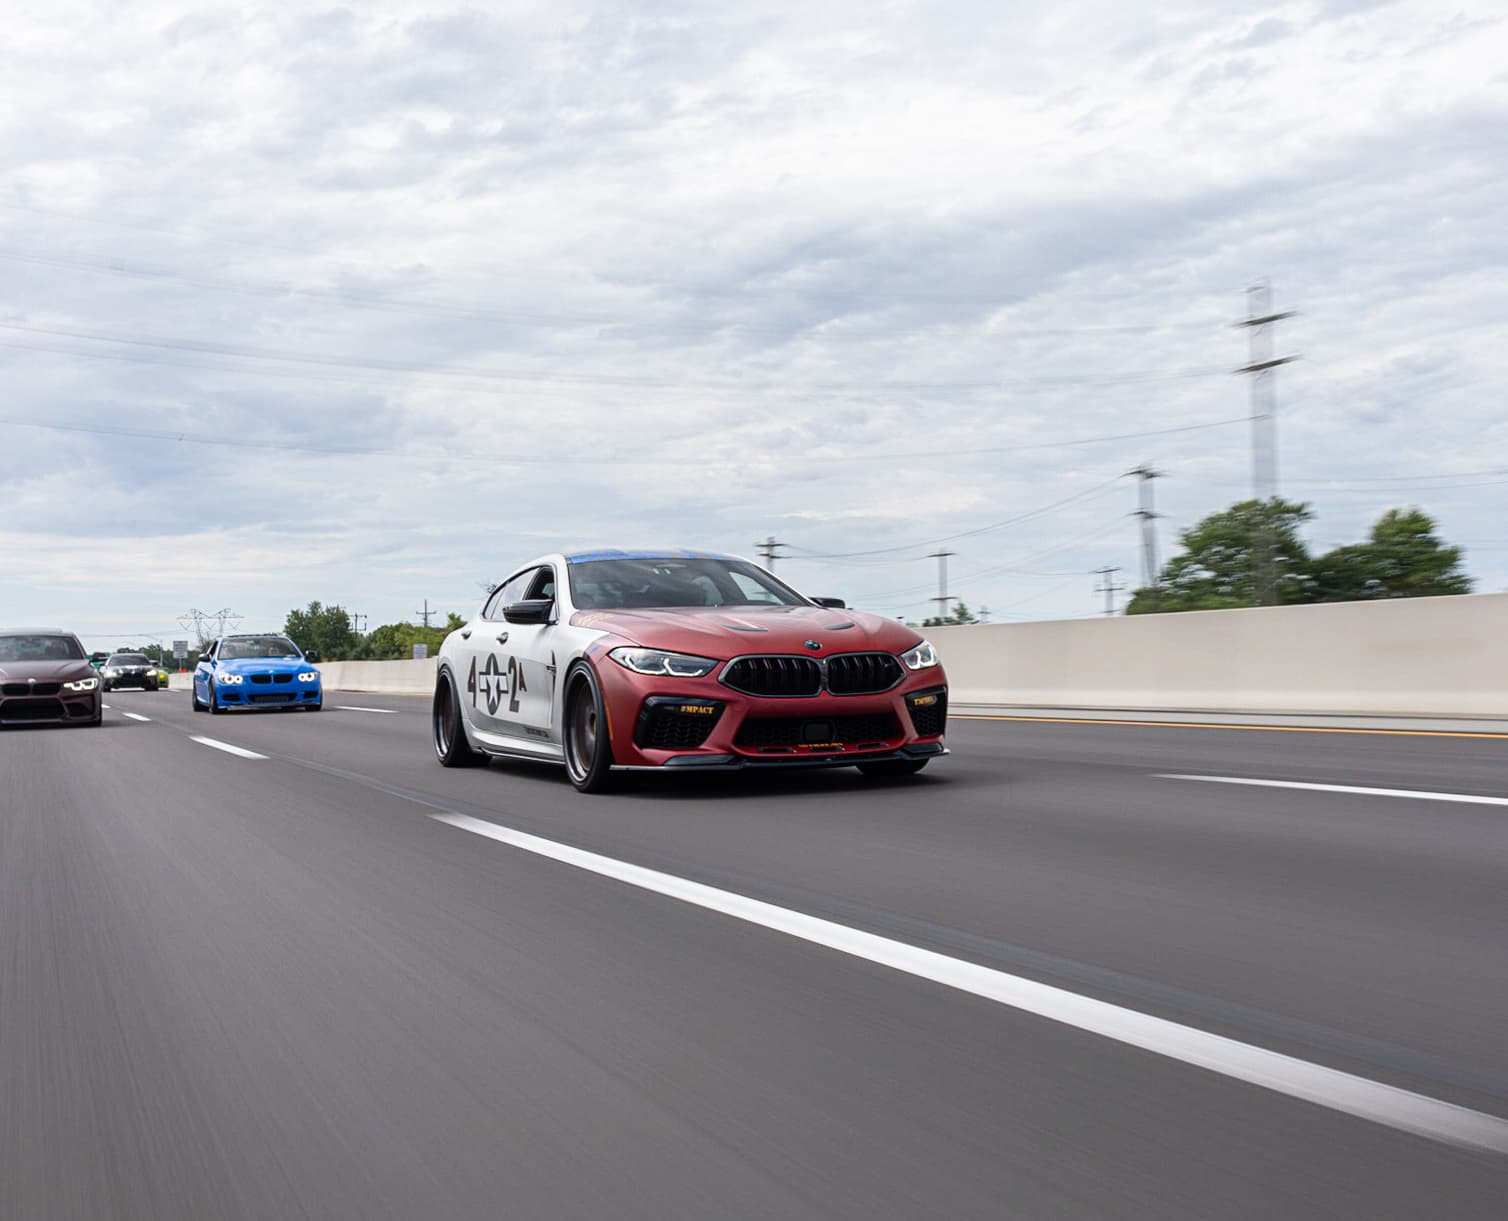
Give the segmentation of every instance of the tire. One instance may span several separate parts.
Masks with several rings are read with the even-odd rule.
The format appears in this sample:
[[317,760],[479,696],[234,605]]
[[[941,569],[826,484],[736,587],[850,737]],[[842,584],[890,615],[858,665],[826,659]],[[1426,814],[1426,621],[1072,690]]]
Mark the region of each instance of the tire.
[[303,705],[309,712],[318,712],[322,711],[323,705],[322,698],[321,700],[311,705]]
[[112,689],[108,681],[106,680],[102,680],[101,685],[101,689],[103,693],[109,693]]
[[889,760],[857,765],[858,771],[865,776],[874,779],[897,780],[912,776],[920,772],[926,767],[929,759],[917,760]]
[[218,715],[222,714],[224,710],[218,703],[216,683],[211,679],[208,683],[208,712],[213,715]]
[[[432,705],[432,740],[437,758],[442,766],[450,768],[471,767],[485,765],[487,758],[472,747],[467,736],[459,699],[448,671],[443,671],[437,679]],[[314,707],[317,712],[322,706],[322,702]]]
[[153,682],[146,688],[148,691],[155,692],[159,689],[159,685],[157,682]]
[[578,662],[567,675],[562,726],[563,751],[568,777],[577,791],[589,794],[605,793],[614,787],[616,778],[611,770],[613,756],[609,724],[599,683],[594,671],[585,662]]

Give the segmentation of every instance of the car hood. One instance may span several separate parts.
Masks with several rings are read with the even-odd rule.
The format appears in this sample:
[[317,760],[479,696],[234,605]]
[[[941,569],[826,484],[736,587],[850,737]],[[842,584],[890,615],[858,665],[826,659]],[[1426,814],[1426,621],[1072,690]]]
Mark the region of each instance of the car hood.
[[96,675],[96,671],[85,659],[67,659],[63,660],[42,660],[26,662],[0,662],[0,681],[21,682],[31,679],[40,682],[71,681]]
[[[577,612],[570,621],[576,626],[606,631],[637,645],[724,659],[747,654],[801,654],[820,656],[834,653],[876,650],[899,654],[918,644],[923,637],[903,624],[873,614],[811,606],[735,606]],[[809,649],[807,640],[821,644],[821,651]]]
[[258,673],[292,671],[296,672],[312,669],[312,664],[301,658],[249,658],[217,661],[216,667],[219,671],[234,673]]

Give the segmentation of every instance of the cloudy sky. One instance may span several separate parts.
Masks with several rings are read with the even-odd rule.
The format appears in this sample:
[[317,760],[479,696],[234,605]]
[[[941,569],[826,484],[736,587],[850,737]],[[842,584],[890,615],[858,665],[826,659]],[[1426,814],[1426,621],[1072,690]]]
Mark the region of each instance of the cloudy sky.
[[1163,556],[1201,515],[1251,494],[1251,445],[1241,317],[1252,281],[1270,280],[1276,308],[1300,310],[1276,341],[1303,360],[1279,373],[1281,491],[1314,505],[1313,546],[1356,541],[1386,507],[1419,503],[1467,553],[1479,590],[1508,588],[1508,15],[1499,1],[1370,3],[889,2],[425,3],[196,5],[59,2],[8,8],[0,112],[0,542],[0,621],[73,625],[97,647],[178,635],[185,611],[235,609],[246,628],[279,627],[288,608],[319,598],[389,623],[429,606],[466,612],[513,563],[561,546],[669,544],[750,553],[767,536],[788,544],[777,570],[806,590],[909,619],[928,614],[940,546],[952,551],[950,591],[999,620],[1087,615],[1102,606],[1091,570],[1114,564],[1135,585],[1140,563],[1132,466],[1154,462]]

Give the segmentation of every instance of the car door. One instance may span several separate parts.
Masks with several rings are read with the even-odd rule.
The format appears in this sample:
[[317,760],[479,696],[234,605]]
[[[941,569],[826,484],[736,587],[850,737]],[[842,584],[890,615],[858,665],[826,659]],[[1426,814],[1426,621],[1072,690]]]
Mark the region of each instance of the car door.
[[212,674],[214,659],[220,644],[218,638],[200,656],[193,676],[194,694],[201,704],[208,703],[210,678]]
[[514,627],[504,621],[502,607],[522,599],[539,570],[532,567],[508,578],[489,597],[470,635],[462,643],[458,651],[460,670],[458,681],[463,713],[474,727],[484,733],[510,736],[508,707],[510,696],[507,667],[509,656],[507,651]]
[[499,710],[504,732],[512,736],[542,742],[555,740],[552,730],[558,673],[556,657],[560,632],[553,609],[556,602],[557,576],[552,565],[543,565],[534,571],[521,596],[510,601],[549,601],[552,605],[549,623],[503,623],[503,631],[497,635],[506,696]]

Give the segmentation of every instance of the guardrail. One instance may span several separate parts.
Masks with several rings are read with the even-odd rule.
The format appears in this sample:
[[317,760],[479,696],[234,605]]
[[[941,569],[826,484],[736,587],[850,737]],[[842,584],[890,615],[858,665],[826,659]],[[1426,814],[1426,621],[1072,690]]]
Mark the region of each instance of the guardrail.
[[[926,629],[947,665],[954,705],[1361,716],[1508,718],[1508,593],[1464,596]],[[427,694],[433,689],[435,660],[331,662],[319,666],[329,690]]]

